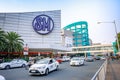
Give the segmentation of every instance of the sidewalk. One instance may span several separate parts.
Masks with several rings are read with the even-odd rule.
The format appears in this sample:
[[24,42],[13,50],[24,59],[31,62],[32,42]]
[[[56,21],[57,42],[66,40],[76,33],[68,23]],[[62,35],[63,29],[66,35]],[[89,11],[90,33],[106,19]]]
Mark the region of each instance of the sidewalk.
[[108,63],[107,69],[106,78],[105,80],[120,80],[120,60],[113,60],[115,61],[110,60]]

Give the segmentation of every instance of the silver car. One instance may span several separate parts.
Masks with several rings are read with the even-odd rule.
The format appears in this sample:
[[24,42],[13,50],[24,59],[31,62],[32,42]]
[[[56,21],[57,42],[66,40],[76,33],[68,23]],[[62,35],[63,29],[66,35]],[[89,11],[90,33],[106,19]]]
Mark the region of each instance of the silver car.
[[0,69],[8,69],[18,67],[25,67],[27,65],[27,61],[26,61],[22,59],[13,59],[12,61],[8,62],[4,62],[0,64]]
[[87,56],[86,61],[89,62],[93,62],[94,61],[94,57],[90,56]]

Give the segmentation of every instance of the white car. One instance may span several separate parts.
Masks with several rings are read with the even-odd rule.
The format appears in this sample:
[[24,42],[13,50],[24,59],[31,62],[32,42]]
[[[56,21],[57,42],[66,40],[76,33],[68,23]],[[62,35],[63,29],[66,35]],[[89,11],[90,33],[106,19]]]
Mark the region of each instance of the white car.
[[0,76],[0,80],[6,80],[1,74]]
[[62,59],[62,61],[69,61],[70,59],[70,57],[68,56],[63,56]]
[[84,64],[84,59],[79,57],[73,57],[70,61],[70,65],[73,66],[85,65]]
[[107,58],[103,56],[100,57],[101,60],[105,60]]
[[93,62],[94,61],[94,57],[90,56],[87,56],[86,59],[87,62]]
[[16,67],[25,67],[27,65],[27,61],[26,61],[22,59],[13,59],[13,60],[9,62],[5,62],[0,64],[0,69],[8,69]]
[[51,58],[45,58],[43,59],[42,59],[38,61],[29,68],[29,75],[41,75],[46,74],[46,75],[50,72],[54,70],[57,70],[59,66],[59,64],[55,59]]

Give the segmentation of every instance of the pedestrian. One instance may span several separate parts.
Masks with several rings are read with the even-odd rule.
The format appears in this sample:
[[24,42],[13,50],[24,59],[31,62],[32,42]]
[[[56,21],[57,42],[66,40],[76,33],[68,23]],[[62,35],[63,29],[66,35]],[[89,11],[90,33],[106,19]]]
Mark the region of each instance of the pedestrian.
[[110,62],[110,56],[107,56],[108,65]]
[[112,61],[114,61],[114,56],[111,56]]

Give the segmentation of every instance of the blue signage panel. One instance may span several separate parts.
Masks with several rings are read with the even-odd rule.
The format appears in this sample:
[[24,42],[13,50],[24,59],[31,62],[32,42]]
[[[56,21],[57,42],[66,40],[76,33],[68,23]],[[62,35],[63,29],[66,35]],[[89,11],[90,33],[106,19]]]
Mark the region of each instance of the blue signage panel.
[[49,33],[52,32],[52,31],[54,27],[54,23],[52,19],[52,18],[47,15],[41,14],[43,15],[39,15],[35,17],[32,23],[33,29],[38,33],[44,35]]

